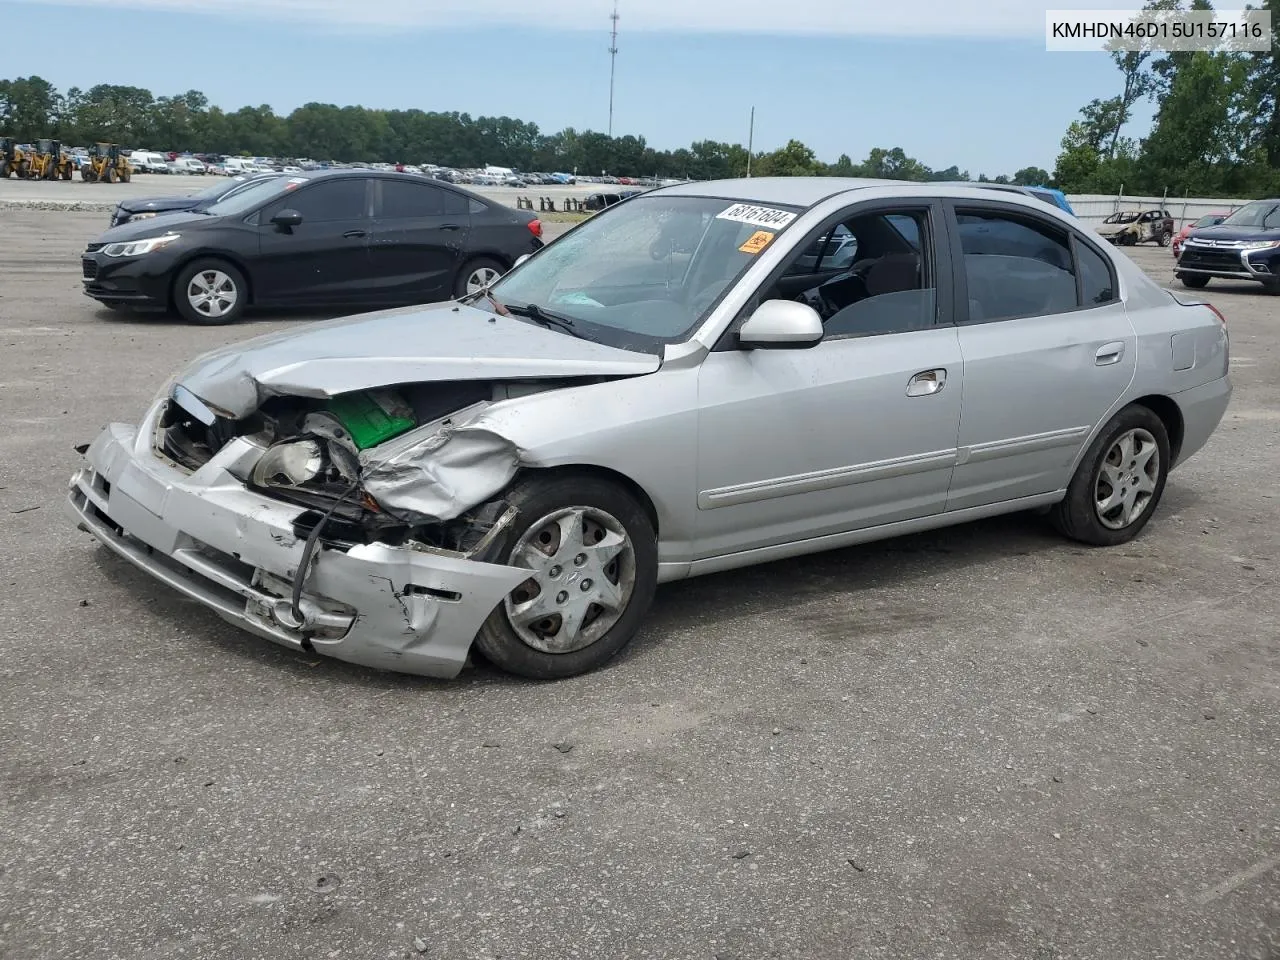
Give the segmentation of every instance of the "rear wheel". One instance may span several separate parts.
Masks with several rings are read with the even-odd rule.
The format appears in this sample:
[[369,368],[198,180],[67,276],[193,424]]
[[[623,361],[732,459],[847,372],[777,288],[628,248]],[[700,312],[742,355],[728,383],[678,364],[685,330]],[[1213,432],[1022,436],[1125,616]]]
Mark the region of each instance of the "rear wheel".
[[242,273],[227,261],[207,259],[196,261],[183,267],[175,279],[173,296],[175,308],[189,322],[204,325],[220,325],[233,323],[239,320],[247,304],[248,294],[247,284]]
[[6,159],[0,159],[0,179],[7,179],[10,172],[10,162]]
[[1066,498],[1051,509],[1050,517],[1055,527],[1067,537],[1095,546],[1114,546],[1131,540],[1145,527],[1161,498],[1171,461],[1170,445],[1164,424],[1154,412],[1142,405],[1132,405],[1120,411],[1090,445],[1068,487]]
[[1192,289],[1202,289],[1208,285],[1210,278],[1205,276],[1183,275],[1178,275],[1178,278],[1185,287]]
[[19,179],[26,179],[30,178],[31,165],[29,161],[24,159],[17,164],[16,172]]
[[454,296],[459,298],[466,295],[477,293],[482,289],[496,281],[505,272],[505,268],[497,261],[490,258],[478,258],[467,262],[459,272],[455,283]]
[[612,482],[582,473],[532,477],[516,486],[504,500],[518,511],[514,521],[485,554],[490,561],[529,569],[530,576],[491,613],[475,639],[477,650],[504,671],[534,679],[557,679],[584,673],[602,666],[634,637],[655,593],[657,577],[657,546],[654,528],[645,509],[627,492]]
[[131,182],[132,172],[127,168],[120,170],[119,177],[120,181],[124,183]]
[[1171,234],[1167,232],[1161,232],[1157,237],[1157,241],[1160,246],[1168,246],[1171,241]]
[[117,177],[117,172],[114,166],[109,165],[105,168],[103,180],[108,183],[112,183],[116,181]]

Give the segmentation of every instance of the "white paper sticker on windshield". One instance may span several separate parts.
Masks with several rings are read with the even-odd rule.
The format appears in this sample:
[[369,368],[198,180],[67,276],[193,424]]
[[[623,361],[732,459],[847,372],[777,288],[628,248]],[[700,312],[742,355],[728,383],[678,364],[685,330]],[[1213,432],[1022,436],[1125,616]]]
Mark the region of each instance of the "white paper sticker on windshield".
[[777,230],[782,228],[795,219],[796,214],[777,209],[740,203],[734,205],[717,215],[717,219],[729,220],[755,226],[771,228]]

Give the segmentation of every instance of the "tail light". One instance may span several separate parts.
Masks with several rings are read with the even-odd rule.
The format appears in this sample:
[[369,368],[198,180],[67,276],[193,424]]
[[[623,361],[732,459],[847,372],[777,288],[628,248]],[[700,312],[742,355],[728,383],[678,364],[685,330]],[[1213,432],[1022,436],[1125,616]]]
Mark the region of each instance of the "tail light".
[[1224,314],[1217,308],[1211,304],[1205,303],[1204,305],[1212,312],[1213,312],[1220,322],[1225,327],[1227,324],[1227,320]]
[[542,224],[540,220],[534,217],[527,225],[532,234],[536,237],[541,238],[542,236]]

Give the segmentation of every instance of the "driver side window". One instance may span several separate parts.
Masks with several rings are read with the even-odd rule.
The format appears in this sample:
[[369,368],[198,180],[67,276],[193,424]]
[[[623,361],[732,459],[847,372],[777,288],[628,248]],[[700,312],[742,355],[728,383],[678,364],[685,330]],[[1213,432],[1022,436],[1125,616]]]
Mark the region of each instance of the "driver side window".
[[784,269],[765,299],[793,299],[813,306],[823,319],[826,339],[894,334],[926,329],[937,323],[938,300],[933,259],[933,246],[929,209],[887,209],[857,214],[833,226],[822,228],[805,242]]

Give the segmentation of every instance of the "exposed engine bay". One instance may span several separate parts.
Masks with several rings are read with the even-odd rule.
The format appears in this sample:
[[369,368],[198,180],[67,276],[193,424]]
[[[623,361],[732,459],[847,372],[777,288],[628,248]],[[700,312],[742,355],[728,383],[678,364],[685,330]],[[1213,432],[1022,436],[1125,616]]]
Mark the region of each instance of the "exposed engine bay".
[[577,378],[529,381],[455,381],[405,385],[354,392],[323,399],[288,396],[269,396],[253,414],[236,421],[177,398],[170,399],[157,420],[153,445],[156,453],[183,469],[194,473],[230,441],[241,438],[263,451],[242,479],[249,486],[275,498],[309,508],[299,516],[294,533],[305,540],[322,523],[325,542],[335,546],[380,542],[395,546],[409,543],[463,553],[472,551],[502,512],[491,498],[510,482],[520,467],[520,454],[513,444],[476,422],[490,405],[507,399],[593,381]]

